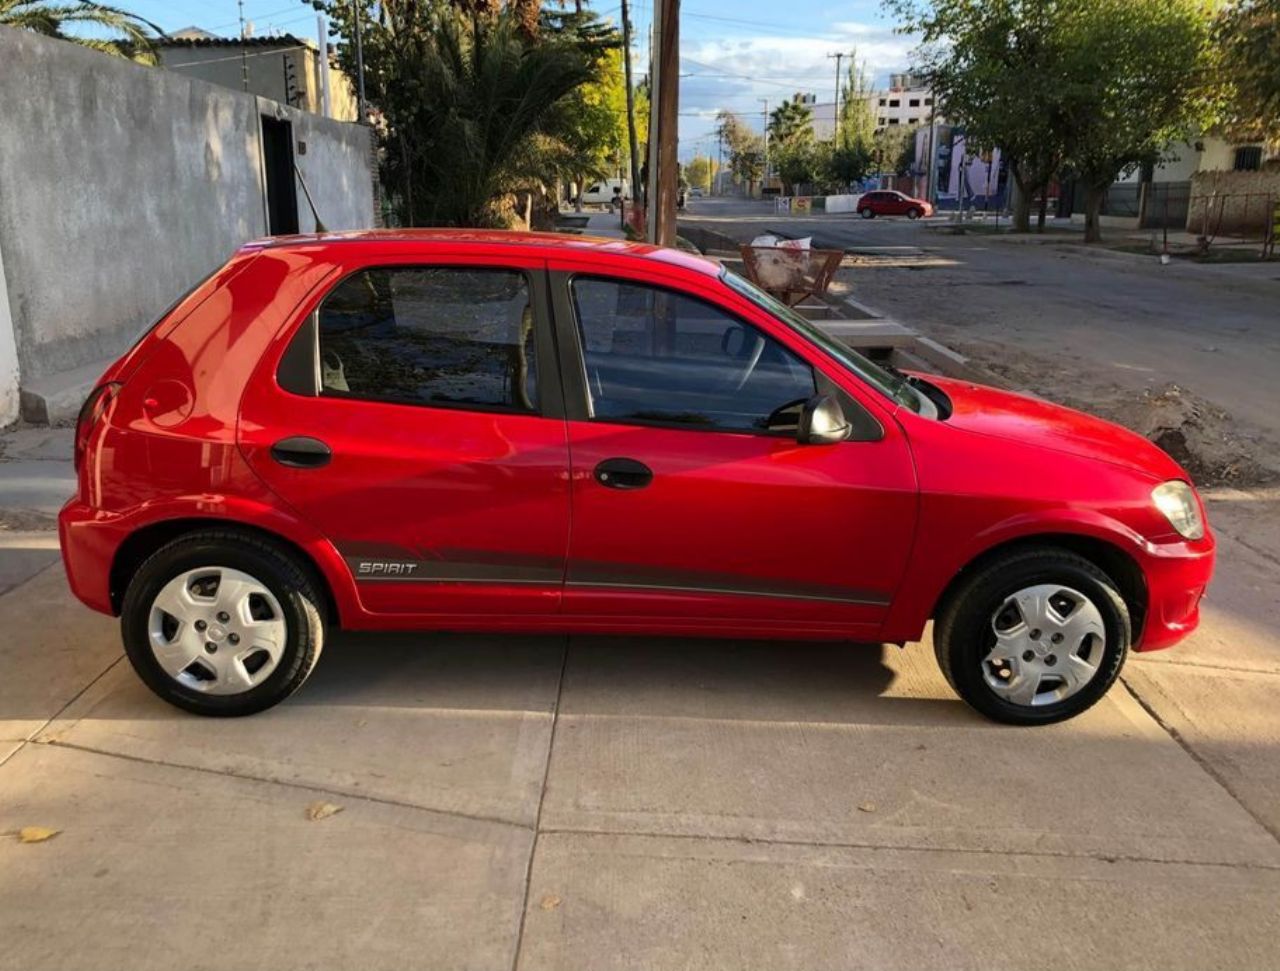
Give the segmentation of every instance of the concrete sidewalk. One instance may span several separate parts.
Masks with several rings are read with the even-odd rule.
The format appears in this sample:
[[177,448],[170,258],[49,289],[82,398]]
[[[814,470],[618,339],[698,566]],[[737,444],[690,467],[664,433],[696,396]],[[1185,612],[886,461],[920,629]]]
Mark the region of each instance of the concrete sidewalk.
[[[1280,924],[1280,843],[1120,687],[1078,721],[1037,731],[1000,728],[958,703],[937,673],[929,648],[643,639],[337,635],[304,690],[287,704],[251,719],[224,721],[187,716],[154,699],[121,658],[116,623],[75,606],[55,565],[0,599],[0,627],[24,633],[0,645],[0,931],[0,968],[407,968],[790,968],[1263,967],[1275,965]],[[59,830],[48,842],[23,844],[14,835],[28,825]],[[318,802],[342,809],[312,822],[306,810]]]

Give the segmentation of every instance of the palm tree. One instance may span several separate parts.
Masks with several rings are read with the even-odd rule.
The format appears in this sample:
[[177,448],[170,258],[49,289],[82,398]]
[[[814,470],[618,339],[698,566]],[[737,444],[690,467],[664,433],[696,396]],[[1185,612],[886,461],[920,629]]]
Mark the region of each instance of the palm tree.
[[[109,54],[154,63],[154,46],[156,37],[165,35],[163,31],[153,23],[119,8],[92,2],[51,3],[44,0],[0,0],[0,25],[27,30],[47,36],[67,40]],[[78,25],[103,28],[123,36],[112,39],[81,36],[66,32],[66,28]]]
[[560,107],[569,94],[593,77],[593,61],[576,41],[545,31],[532,43],[519,11],[508,8],[489,16],[445,16],[428,31],[415,32],[395,54],[397,83],[379,83],[386,119],[394,131],[386,157],[391,183],[402,190],[406,222],[419,225],[496,225],[506,221],[494,203],[510,191],[539,183],[552,183],[581,164],[563,134]]

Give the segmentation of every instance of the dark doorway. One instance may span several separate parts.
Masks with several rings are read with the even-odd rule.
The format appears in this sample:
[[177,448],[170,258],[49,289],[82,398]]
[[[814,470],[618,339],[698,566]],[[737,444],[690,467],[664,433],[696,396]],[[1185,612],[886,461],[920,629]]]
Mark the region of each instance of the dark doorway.
[[295,187],[292,127],[290,122],[263,115],[261,119],[268,220],[268,234],[273,235],[295,234],[299,231],[296,189]]

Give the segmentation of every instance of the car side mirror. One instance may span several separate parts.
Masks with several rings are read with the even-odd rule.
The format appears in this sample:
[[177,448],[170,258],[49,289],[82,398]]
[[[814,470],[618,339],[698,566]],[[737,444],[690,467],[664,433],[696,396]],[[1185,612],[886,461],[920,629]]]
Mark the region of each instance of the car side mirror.
[[837,399],[830,394],[818,394],[809,399],[802,408],[798,422],[797,439],[800,444],[815,445],[836,444],[847,439],[851,431],[851,427]]

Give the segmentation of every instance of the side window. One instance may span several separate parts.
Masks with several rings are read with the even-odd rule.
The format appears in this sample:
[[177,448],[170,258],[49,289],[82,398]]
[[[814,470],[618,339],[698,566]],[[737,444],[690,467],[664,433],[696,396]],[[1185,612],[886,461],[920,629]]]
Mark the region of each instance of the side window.
[[622,281],[579,277],[571,285],[593,415],[600,420],[636,423],[672,424],[725,431],[794,433],[801,404],[815,393],[814,369],[769,336],[706,303],[670,291]]
[[514,270],[451,267],[368,268],[345,279],[325,298],[318,311],[321,394],[414,404],[499,407],[528,412],[537,409],[537,374],[533,310],[526,275]]

